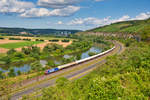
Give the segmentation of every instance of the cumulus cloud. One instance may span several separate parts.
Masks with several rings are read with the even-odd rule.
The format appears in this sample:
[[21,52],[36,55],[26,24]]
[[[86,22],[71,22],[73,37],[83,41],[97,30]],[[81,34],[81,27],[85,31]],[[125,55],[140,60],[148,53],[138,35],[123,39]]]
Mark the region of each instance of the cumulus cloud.
[[24,17],[29,17],[27,18],[32,17],[38,17],[49,16],[49,10],[45,8],[32,8],[29,10],[27,10],[19,16]]
[[24,17],[29,17],[27,18],[32,17],[39,17],[54,16],[69,16],[73,14],[79,10],[80,8],[81,7],[71,6],[67,6],[66,8],[60,9],[49,10],[45,8],[33,8],[29,10],[26,11],[19,16]]
[[90,26],[94,26],[92,27],[96,26],[100,26],[107,25],[113,23],[124,21],[135,20],[142,20],[146,19],[150,17],[150,12],[146,12],[148,13],[142,13],[138,15],[134,18],[129,17],[131,16],[125,15],[117,19],[110,18],[112,17],[110,16],[103,19],[95,18],[96,17],[81,18],[77,18],[73,20],[72,20],[66,24],[71,25],[77,25]]
[[130,20],[130,16],[126,15],[124,16],[121,17],[121,18],[114,20],[112,20],[112,24],[114,22],[118,22]]
[[100,26],[105,25],[106,25],[116,21],[118,20],[115,20],[111,19],[111,16],[109,16],[103,19],[95,18],[95,17],[81,18],[77,18],[69,22],[68,25],[78,25],[91,26],[97,26],[102,25]]
[[51,8],[62,8],[76,4],[82,0],[38,0],[38,3],[37,3],[39,6]]
[[141,20],[146,19],[150,17],[150,12],[146,12],[148,13],[142,13],[138,15],[134,18],[131,20]]
[[60,25],[64,23],[62,21],[58,21],[57,24]]
[[69,16],[75,13],[76,12],[80,9],[80,7],[74,6],[67,6],[66,8],[60,9],[55,9],[50,12],[50,16]]
[[53,9],[50,9],[42,7],[38,7],[34,4],[31,2],[24,1],[18,0],[0,0],[0,13],[15,13],[19,14],[20,17],[28,17],[26,18],[33,17],[38,17],[55,16],[69,16],[75,13],[76,12],[81,8],[77,6],[76,6],[71,5],[78,1],[79,0],[39,0],[38,4],[39,3],[40,4],[45,2],[45,4],[54,4],[56,7],[56,3],[57,4],[63,7],[63,8],[58,7],[57,9],[57,7]]
[[103,22],[102,21],[102,20],[97,18],[91,17],[87,17],[89,18],[77,18],[68,23],[68,25],[97,25]]
[[26,2],[15,0],[0,0],[0,12],[3,13],[21,13],[28,9],[33,8],[35,5],[31,2]]

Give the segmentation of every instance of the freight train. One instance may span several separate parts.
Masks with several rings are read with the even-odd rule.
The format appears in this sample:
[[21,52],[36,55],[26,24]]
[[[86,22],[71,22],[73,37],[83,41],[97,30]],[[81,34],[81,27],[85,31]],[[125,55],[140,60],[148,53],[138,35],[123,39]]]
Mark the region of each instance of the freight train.
[[47,75],[55,72],[66,68],[71,67],[75,65],[77,65],[85,62],[96,58],[104,55],[114,50],[116,48],[114,45],[114,47],[106,51],[93,56],[83,59],[73,62],[68,64],[62,65],[52,69],[49,69],[45,71],[45,75]]

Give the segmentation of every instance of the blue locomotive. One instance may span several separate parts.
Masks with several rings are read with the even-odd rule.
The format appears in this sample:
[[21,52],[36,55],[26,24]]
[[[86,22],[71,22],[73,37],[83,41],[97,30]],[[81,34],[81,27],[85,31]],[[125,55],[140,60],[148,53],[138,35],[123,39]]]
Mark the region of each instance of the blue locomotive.
[[50,69],[45,71],[45,75],[46,75],[50,74],[59,70],[59,68],[52,68],[54,69]]

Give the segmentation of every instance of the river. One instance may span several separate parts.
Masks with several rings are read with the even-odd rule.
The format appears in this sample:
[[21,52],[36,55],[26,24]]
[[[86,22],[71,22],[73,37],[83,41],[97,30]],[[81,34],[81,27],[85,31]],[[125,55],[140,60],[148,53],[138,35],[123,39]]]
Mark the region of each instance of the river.
[[[75,54],[71,54],[69,55],[65,55],[61,57],[55,57],[45,60],[40,60],[41,65],[42,65],[44,68],[49,60],[53,60],[55,64],[60,65],[62,64],[62,57],[66,59],[71,58],[69,57],[74,57],[77,55]],[[103,51],[98,47],[94,46],[92,47],[88,50],[80,53],[80,59],[84,59],[90,56],[89,55],[88,53],[91,52],[97,53],[101,53]],[[25,64],[18,66],[13,66],[14,70],[17,76],[17,71],[24,72],[29,72],[31,69],[30,63],[26,64]],[[9,69],[5,69],[0,67],[0,71],[5,72],[9,72]]]

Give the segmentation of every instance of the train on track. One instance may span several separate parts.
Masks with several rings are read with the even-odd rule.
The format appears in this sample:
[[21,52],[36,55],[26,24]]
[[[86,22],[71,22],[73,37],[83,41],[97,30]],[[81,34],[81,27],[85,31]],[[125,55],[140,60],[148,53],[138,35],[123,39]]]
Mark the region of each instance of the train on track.
[[52,69],[49,69],[45,71],[45,75],[47,75],[55,72],[66,68],[71,67],[75,65],[76,65],[86,62],[90,60],[92,60],[96,58],[104,55],[114,50],[116,48],[114,45],[114,47],[106,51],[93,56],[83,59],[73,62],[63,65],[57,67]]

